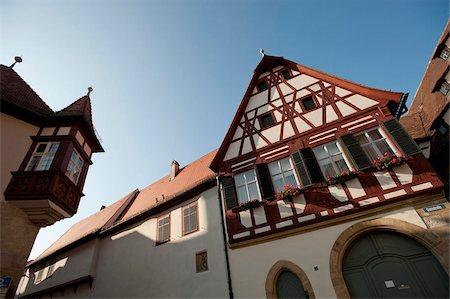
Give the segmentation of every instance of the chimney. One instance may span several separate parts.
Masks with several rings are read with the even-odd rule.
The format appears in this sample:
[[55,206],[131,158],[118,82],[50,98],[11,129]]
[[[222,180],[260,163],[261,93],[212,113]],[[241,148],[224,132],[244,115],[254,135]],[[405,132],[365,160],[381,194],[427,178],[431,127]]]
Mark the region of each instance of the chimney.
[[171,182],[175,178],[179,171],[179,163],[175,160],[173,160],[171,165],[170,172],[170,180]]

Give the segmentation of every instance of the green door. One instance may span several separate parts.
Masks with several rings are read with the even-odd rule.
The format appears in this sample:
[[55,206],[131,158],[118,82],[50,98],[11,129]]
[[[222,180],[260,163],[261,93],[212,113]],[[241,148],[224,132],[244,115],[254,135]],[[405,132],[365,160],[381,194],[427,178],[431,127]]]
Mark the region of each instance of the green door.
[[289,271],[285,270],[279,275],[276,285],[277,298],[281,299],[282,298],[308,298],[307,294],[304,289],[303,285],[297,276],[293,273]]
[[353,242],[344,256],[343,265],[343,274],[347,287],[352,298],[449,298],[449,277],[441,265],[429,250],[414,240],[401,234],[386,232],[373,232],[357,239]]

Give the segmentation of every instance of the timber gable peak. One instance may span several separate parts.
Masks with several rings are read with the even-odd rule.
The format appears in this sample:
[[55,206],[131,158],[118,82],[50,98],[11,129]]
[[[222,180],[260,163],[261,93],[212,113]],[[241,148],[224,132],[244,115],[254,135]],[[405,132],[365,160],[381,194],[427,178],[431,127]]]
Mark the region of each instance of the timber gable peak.
[[279,57],[264,55],[255,70],[246,92],[218,152],[211,165],[211,169],[225,171],[220,165],[225,161],[232,161],[237,162],[240,158],[251,159],[256,155],[268,150],[273,150],[284,143],[296,138],[313,134],[319,135],[335,128],[334,124],[338,124],[353,118],[358,115],[363,116],[369,111],[383,107],[396,107],[402,98],[403,93],[380,90],[342,79]]

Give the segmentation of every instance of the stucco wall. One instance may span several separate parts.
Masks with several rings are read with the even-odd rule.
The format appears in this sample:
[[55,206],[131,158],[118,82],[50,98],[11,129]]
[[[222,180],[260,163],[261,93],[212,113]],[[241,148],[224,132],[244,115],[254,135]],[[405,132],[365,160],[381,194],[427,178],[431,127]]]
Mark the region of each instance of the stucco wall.
[[1,177],[0,181],[1,187],[1,201],[4,201],[4,192],[11,178],[11,171],[17,171],[32,143],[30,136],[35,136],[40,128],[0,112],[0,140],[1,170]]
[[[156,246],[157,216],[139,223],[121,232],[98,240],[98,249],[91,273],[94,277],[92,288],[86,283],[77,288],[75,294],[72,287],[68,292],[64,291],[64,296],[81,298],[94,297],[112,298],[135,297],[188,297],[197,298],[228,297],[226,269],[223,240],[221,230],[219,201],[216,186],[204,192],[170,211],[171,223],[171,241]],[[86,273],[86,268],[92,255],[86,252],[93,252],[95,242],[93,241],[81,247],[67,253],[68,260],[65,266],[55,273],[49,280],[55,281],[50,285],[39,284],[46,287],[71,280],[82,273]],[[182,206],[198,199],[199,230],[186,236],[182,236]],[[208,261],[208,271],[196,273],[196,253],[207,249]],[[38,290],[36,287],[26,289],[28,294]],[[53,298],[60,297],[62,292],[53,292]],[[65,275],[70,273],[77,273],[77,275]]]
[[391,218],[401,220],[426,228],[422,220],[413,207],[409,208],[403,208],[396,211],[383,214],[376,216],[343,223],[324,228],[269,241],[255,245],[240,248],[230,249],[230,263],[234,294],[236,298],[266,298],[265,286],[267,277],[271,268],[277,261],[284,260],[290,261],[300,267],[305,273],[311,283],[316,298],[337,298],[330,276],[330,268],[329,261],[332,248],[336,240],[342,232],[354,224],[366,220],[377,218]]

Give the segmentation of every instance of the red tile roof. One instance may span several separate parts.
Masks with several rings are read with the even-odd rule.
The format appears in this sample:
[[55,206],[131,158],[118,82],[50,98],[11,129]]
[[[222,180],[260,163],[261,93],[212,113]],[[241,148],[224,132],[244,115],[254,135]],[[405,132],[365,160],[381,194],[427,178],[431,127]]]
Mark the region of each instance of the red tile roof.
[[121,221],[124,221],[144,212],[158,205],[184,193],[209,180],[215,179],[215,173],[208,167],[218,150],[214,150],[206,155],[180,169],[174,180],[170,181],[170,176],[168,175],[155,182],[142,190],[141,191],[134,202],[124,216]]
[[31,112],[40,114],[42,116],[48,116],[53,114],[52,110],[39,96],[12,68],[0,64],[0,92],[1,100],[14,105],[20,108],[25,109]]
[[92,124],[91,102],[89,96],[84,96],[79,99],[65,108],[59,111],[54,114],[54,117],[64,117],[79,116],[83,118],[90,128],[90,129],[94,130],[93,123]]
[[157,197],[158,199],[158,205],[164,202],[167,202],[174,198],[183,194],[204,183],[215,179],[215,173],[208,167],[218,150],[215,150],[180,169],[175,178],[171,182],[169,175],[164,177],[145,188],[141,191],[136,190],[127,195],[115,203],[73,225],[67,232],[52,245],[34,260],[30,262],[29,266],[38,262],[67,247],[77,241],[91,234],[95,234],[107,228],[131,219],[157,206]]
[[404,128],[406,128],[408,132],[413,139],[417,139],[424,138],[428,136],[428,132],[424,127],[423,121],[421,117],[420,113],[412,113],[414,114],[409,114],[400,118],[400,122]]
[[132,200],[138,191],[139,190],[134,190],[113,204],[107,207],[73,225],[67,232],[35,259],[30,263],[33,264],[51,255],[61,249],[91,234],[94,234],[99,231],[104,227],[107,226],[118,217],[121,212]]

